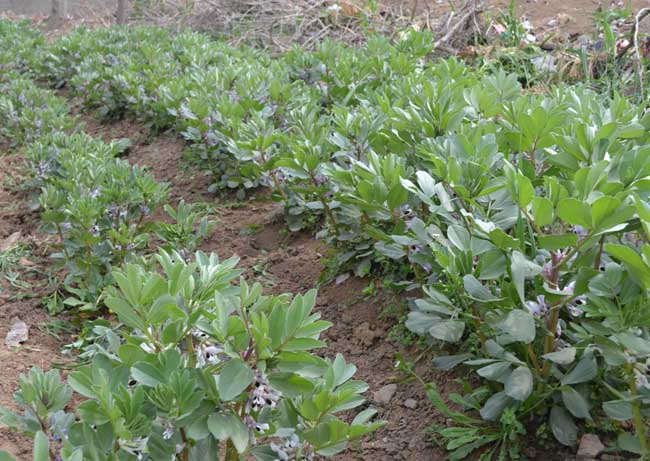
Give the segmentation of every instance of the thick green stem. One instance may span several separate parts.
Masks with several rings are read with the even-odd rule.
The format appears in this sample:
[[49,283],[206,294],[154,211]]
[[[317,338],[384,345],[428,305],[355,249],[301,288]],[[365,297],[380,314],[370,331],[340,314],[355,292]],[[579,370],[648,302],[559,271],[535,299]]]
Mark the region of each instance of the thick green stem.
[[629,379],[628,384],[630,388],[631,395],[634,400],[632,401],[633,419],[637,437],[639,441],[643,458],[641,459],[649,459],[650,455],[650,449],[647,438],[645,421],[642,414],[639,402],[636,398],[638,395],[638,390],[635,376],[631,364],[628,365]]
[[[559,320],[560,308],[551,310],[551,315],[547,324],[549,331],[544,344],[544,355],[554,351],[555,345],[555,334],[557,330],[557,325]],[[552,268],[548,282],[555,288],[557,288],[561,265],[564,260],[558,252],[552,252],[551,256]],[[542,376],[545,377],[549,374],[551,366],[551,362],[546,359],[542,371]]]
[[68,262],[70,261],[70,256],[65,246],[65,241],[62,230],[59,223],[56,224],[57,232],[61,241],[62,249],[62,251],[65,257]]

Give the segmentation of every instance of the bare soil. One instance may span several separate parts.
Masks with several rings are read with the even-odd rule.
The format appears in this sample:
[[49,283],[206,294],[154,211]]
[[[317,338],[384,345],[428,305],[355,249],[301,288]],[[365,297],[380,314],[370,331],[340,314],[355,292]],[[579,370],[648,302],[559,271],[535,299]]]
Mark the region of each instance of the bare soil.
[[[20,261],[19,282],[27,284],[26,288],[18,289],[11,285],[7,279],[0,276],[0,361],[2,368],[0,375],[0,405],[14,409],[13,393],[17,390],[20,375],[27,372],[35,366],[45,369],[51,368],[54,363],[64,363],[69,359],[61,354],[61,347],[70,341],[69,336],[59,331],[59,338],[52,335],[46,327],[53,320],[42,306],[42,299],[50,294],[55,288],[48,281],[48,275],[56,276],[56,271],[52,271],[52,262],[48,258],[51,238],[38,230],[38,214],[30,210],[28,194],[19,190],[19,185],[12,184],[12,179],[20,178],[20,173],[23,169],[23,158],[16,154],[0,156],[0,248],[12,242],[11,246],[23,245],[31,250]],[[31,459],[31,440],[19,434],[13,433],[6,429],[0,428],[0,449],[4,449],[14,454],[18,460]],[[29,338],[20,348],[10,348],[5,345],[4,339],[15,319],[23,320],[29,327]]]

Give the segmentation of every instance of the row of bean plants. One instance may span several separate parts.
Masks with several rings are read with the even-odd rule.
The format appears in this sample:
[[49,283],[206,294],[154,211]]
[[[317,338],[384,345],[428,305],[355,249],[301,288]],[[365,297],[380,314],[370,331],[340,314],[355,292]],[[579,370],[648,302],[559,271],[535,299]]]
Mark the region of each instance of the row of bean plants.
[[[314,290],[302,295],[264,295],[261,284],[247,284],[234,258],[221,262],[215,254],[193,253],[210,226],[192,206],[181,202],[176,210],[166,204],[172,222],[156,223],[149,216],[168,200],[168,186],[156,182],[151,173],[120,158],[125,143],[106,143],[82,133],[76,119],[68,114],[65,101],[26,77],[33,65],[25,56],[46,43],[24,25],[4,21],[0,23],[0,66],[6,71],[0,78],[1,137],[26,156],[29,176],[24,188],[34,193],[44,228],[58,236],[61,250],[52,256],[64,260],[63,303],[79,311],[97,311],[108,307],[118,321],[88,321],[90,331],[80,348],[79,363],[63,382],[57,370],[44,372],[36,367],[20,378],[20,387],[15,396],[23,414],[0,408],[0,423],[34,436],[34,461],[237,460],[313,459],[316,455],[329,456],[344,450],[348,444],[383,425],[371,420],[377,411],[367,407],[351,418],[340,419],[336,415],[363,405],[367,384],[353,379],[356,369],[339,355],[330,361],[313,352],[326,345],[318,336],[332,325],[313,311],[317,296]],[[11,47],[33,39],[34,48]],[[0,451],[0,459],[14,459],[6,452]],[[152,250],[154,239],[161,249]]]

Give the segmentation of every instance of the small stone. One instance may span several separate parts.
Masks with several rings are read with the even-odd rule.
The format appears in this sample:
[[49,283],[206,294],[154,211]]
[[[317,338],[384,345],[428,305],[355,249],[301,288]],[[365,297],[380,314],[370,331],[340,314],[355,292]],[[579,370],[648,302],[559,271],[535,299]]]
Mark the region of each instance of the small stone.
[[605,450],[605,447],[600,440],[597,435],[593,434],[586,434],[581,437],[579,448],[576,457],[576,461],[591,461],[595,460],[598,455]]
[[373,400],[381,404],[386,404],[390,403],[390,402],[397,390],[397,384],[389,384],[384,386],[375,392],[373,394]]
[[9,331],[6,336],[5,340],[5,344],[9,347],[19,347],[23,343],[27,341],[29,336],[28,333],[29,328],[27,324],[18,318],[14,318],[13,323]]
[[403,406],[410,409],[414,409],[417,408],[417,401],[414,399],[407,399],[403,402]]

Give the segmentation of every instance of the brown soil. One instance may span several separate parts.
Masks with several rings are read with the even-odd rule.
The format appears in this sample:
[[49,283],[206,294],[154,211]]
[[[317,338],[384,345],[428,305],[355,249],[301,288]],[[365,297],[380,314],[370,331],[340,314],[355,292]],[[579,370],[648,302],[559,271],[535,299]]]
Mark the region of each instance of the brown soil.
[[[70,340],[65,333],[58,338],[47,332],[46,326],[53,320],[42,307],[42,299],[53,291],[54,287],[48,283],[48,276],[53,274],[52,264],[48,257],[51,238],[38,230],[38,215],[31,211],[27,194],[19,191],[19,180],[23,165],[21,156],[13,154],[0,157],[0,247],[21,245],[30,250],[20,259],[20,266],[17,270],[19,283],[28,284],[20,289],[15,287],[0,273],[0,361],[2,368],[0,375],[0,405],[14,409],[13,393],[17,390],[19,375],[28,372],[34,365],[49,370],[54,363],[66,362],[66,358],[61,353],[61,347]],[[31,439],[0,427],[0,448],[12,453],[20,460],[31,459]],[[5,345],[4,339],[15,319],[23,320],[29,326],[29,338],[20,348],[10,348]]]
[[[540,39],[550,34],[557,34],[565,37],[576,34],[591,34],[595,29],[594,14],[600,10],[629,7],[635,12],[649,5],[647,0],[520,0],[515,0],[517,14],[519,18],[524,17],[530,21],[536,35]],[[464,4],[464,0],[382,0],[382,4],[389,8],[396,8],[406,15],[410,15],[414,6],[420,19],[429,15],[430,22],[436,23],[439,18],[450,11],[452,5],[458,7]],[[488,17],[494,18],[498,17],[500,11],[507,11],[511,0],[484,0],[485,10]]]

